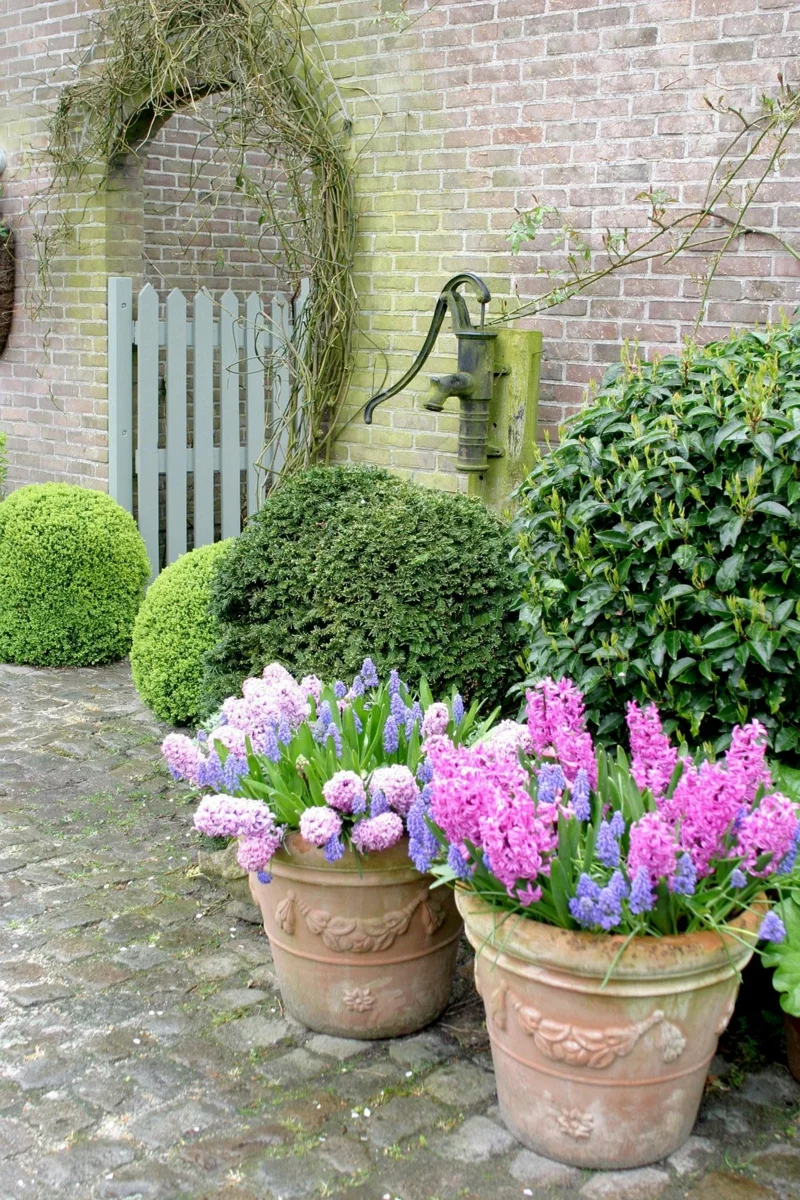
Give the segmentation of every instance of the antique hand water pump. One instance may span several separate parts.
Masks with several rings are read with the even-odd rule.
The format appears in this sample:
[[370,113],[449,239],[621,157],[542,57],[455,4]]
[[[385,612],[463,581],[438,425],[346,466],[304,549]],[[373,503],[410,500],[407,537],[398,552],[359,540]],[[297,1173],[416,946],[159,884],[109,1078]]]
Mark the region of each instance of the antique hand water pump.
[[[420,352],[411,367],[396,384],[372,397],[365,407],[364,422],[371,425],[374,410],[379,404],[402,391],[419,373],[432,351],[447,312],[451,315],[453,330],[458,342],[458,370],[453,373],[430,377],[430,389],[423,407],[432,411],[441,411],[448,398],[457,397],[460,402],[460,419],[457,470],[463,472],[481,472],[487,469],[489,456],[503,456],[504,450],[489,443],[489,409],[496,375],[508,373],[508,367],[495,371],[493,347],[499,333],[485,327],[485,309],[492,297],[485,283],[476,274],[465,272],[452,276],[443,287],[435,307],[431,324]],[[464,284],[470,285],[478,294],[481,312],[479,327],[472,324],[465,299],[458,289]]]
[[[469,491],[501,510],[507,508],[512,490],[531,470],[535,454],[539,370],[542,348],[540,332],[485,327],[485,312],[492,295],[483,280],[471,272],[460,273],[447,280],[438,298],[429,329],[421,349],[413,364],[397,383],[372,397],[364,408],[364,421],[370,425],[376,406],[401,392],[418,374],[432,351],[448,310],[458,347],[457,371],[432,377],[423,407],[439,413],[450,397],[459,398],[460,414],[456,471],[470,473]],[[479,324],[472,324],[465,297],[460,290],[466,284],[477,294],[480,307]]]

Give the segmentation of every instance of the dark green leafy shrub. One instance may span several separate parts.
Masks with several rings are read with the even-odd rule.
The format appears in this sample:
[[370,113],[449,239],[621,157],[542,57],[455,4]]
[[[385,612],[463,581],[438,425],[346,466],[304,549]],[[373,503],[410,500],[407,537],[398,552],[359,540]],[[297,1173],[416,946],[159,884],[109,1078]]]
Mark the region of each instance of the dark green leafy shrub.
[[179,725],[195,723],[201,711],[202,657],[215,643],[216,625],[208,610],[211,581],[224,553],[232,544],[231,539],[198,548],[182,556],[164,570],[148,589],[135,621],[130,657],[134,683],[143,701],[160,719]]
[[795,749],[800,735],[800,537],[800,325],[782,324],[700,348],[687,345],[682,355],[651,364],[626,359],[607,373],[596,399],[571,422],[562,443],[537,465],[521,490],[521,510],[516,523],[531,677],[568,675],[585,691],[590,717],[607,734],[621,721],[622,699],[654,700],[685,737],[723,744],[732,724],[758,717],[767,727],[776,753]]
[[132,628],[150,569],[143,541],[130,514],[104,493],[69,485],[52,483],[19,488],[0,504],[0,661],[49,666],[87,666],[121,659],[129,650]]
[[212,611],[220,623],[220,641],[207,659],[206,690],[208,707],[239,691],[243,678],[277,658],[298,676],[314,671],[324,678],[352,677],[369,654],[381,672],[395,666],[411,681],[424,674],[437,695],[457,685],[467,698],[477,693],[493,701],[504,696],[519,648],[519,623],[515,614],[516,578],[508,557],[514,542],[505,524],[479,502],[409,484],[380,469],[334,467],[313,469],[289,479],[265,504],[233,545],[212,585]]

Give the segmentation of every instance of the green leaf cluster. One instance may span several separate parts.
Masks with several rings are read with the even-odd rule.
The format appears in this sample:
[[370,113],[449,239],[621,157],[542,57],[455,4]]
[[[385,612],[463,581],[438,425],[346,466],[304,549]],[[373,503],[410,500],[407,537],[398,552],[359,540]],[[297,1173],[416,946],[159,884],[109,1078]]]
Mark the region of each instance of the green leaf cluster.
[[206,657],[205,706],[211,712],[225,696],[237,694],[246,675],[258,674],[269,661],[282,661],[297,677],[312,672],[323,678],[352,677],[369,655],[382,675],[395,666],[405,678],[426,677],[437,695],[456,687],[468,699],[479,693],[493,703],[519,673],[514,664],[522,645],[516,610],[517,579],[509,557],[514,543],[508,527],[480,502],[411,484],[385,471],[362,467],[319,467],[292,477],[271,495],[231,548],[212,584],[211,612],[219,624],[219,640]]
[[585,694],[588,716],[603,737],[611,734],[623,720],[622,698],[657,702],[666,726],[692,742],[703,740],[724,748],[733,725],[756,718],[765,724],[775,753],[796,751],[800,737],[800,537],[800,324],[783,324],[737,334],[702,348],[688,343],[681,354],[648,364],[628,354],[606,374],[597,396],[569,425],[559,446],[540,460],[520,491],[516,558],[528,638],[529,677],[570,676]]
[[763,960],[766,966],[775,968],[773,976],[773,985],[779,994],[782,1009],[791,1016],[800,1017],[800,888],[793,888],[776,907],[776,911],[782,920],[786,930],[786,937],[781,943],[769,943],[763,956]]
[[162,720],[179,725],[187,725],[197,721],[201,713],[202,657],[216,642],[216,624],[208,612],[211,579],[231,541],[227,540],[197,548],[183,555],[161,572],[149,588],[134,623],[130,659],[134,683],[142,700]]
[[0,504],[0,661],[46,666],[89,666],[123,658],[130,646],[132,628],[150,570],[145,547],[131,515],[105,493],[66,484],[50,483],[19,488]]

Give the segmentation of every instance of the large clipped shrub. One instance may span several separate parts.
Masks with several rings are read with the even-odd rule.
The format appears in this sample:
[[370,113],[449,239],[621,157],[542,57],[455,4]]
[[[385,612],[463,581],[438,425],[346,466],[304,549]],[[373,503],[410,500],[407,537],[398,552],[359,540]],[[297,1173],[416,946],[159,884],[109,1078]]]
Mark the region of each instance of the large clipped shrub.
[[617,726],[622,699],[655,700],[685,737],[724,745],[725,729],[755,717],[766,725],[775,752],[795,750],[800,732],[800,326],[786,323],[699,348],[688,344],[681,355],[650,364],[626,357],[606,375],[596,399],[571,422],[560,445],[540,461],[522,488],[517,528],[531,677],[570,675],[585,693],[592,720],[607,734]]
[[197,548],[180,557],[160,574],[147,591],[134,625],[130,659],[134,683],[144,703],[160,718],[173,724],[184,725],[196,722],[201,712],[202,657],[215,642],[216,624],[208,611],[211,580],[231,540]]
[[211,608],[220,625],[220,641],[207,658],[206,689],[208,707],[239,690],[243,678],[277,658],[298,675],[314,671],[324,678],[352,677],[368,654],[382,671],[395,666],[412,682],[424,674],[437,694],[457,685],[466,697],[478,693],[494,701],[504,697],[519,647],[519,623],[515,611],[516,577],[508,559],[514,542],[504,522],[479,502],[409,484],[381,469],[320,467],[295,476],[274,493],[236,541],[213,582]]
[[144,545],[132,517],[105,493],[70,485],[51,483],[24,487],[11,493],[0,505],[0,661],[47,666],[88,666],[123,658],[129,649],[133,624],[150,570]]

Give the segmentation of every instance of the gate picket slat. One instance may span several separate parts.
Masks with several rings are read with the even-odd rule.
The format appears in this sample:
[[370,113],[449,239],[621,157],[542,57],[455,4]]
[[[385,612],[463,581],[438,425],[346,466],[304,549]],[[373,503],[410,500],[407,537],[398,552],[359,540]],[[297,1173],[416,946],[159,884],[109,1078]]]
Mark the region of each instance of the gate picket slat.
[[133,380],[132,367],[133,315],[132,279],[122,277],[108,277],[108,431],[109,453],[109,494],[129,512],[133,512]]
[[186,299],[178,289],[172,289],[166,301],[166,393],[167,407],[166,430],[166,521],[167,565],[173,562],[186,551],[187,479],[187,456],[186,452],[187,410]]
[[241,527],[240,476],[239,381],[239,356],[237,330],[239,303],[234,293],[229,289],[222,295],[220,318],[220,368],[221,480],[221,530],[223,539],[238,535]]
[[265,399],[265,361],[270,349],[270,338],[260,298],[256,293],[250,293],[246,302],[245,366],[246,374],[246,390],[247,500],[248,516],[258,510],[262,497],[258,470],[256,464],[261,455],[264,443],[266,410]]
[[271,428],[270,432],[273,448],[271,466],[273,477],[277,477],[285,464],[289,439],[287,416],[290,402],[291,384],[290,380],[289,345],[291,335],[290,312],[289,304],[283,295],[277,294],[272,301],[271,309],[273,362],[271,406]]
[[213,404],[214,374],[214,327],[212,298],[208,292],[202,291],[195,295],[193,305],[194,366],[194,541],[195,547],[210,544],[214,540]]
[[159,531],[158,404],[159,372],[159,303],[158,294],[148,283],[138,294],[137,325],[138,357],[137,361],[138,449],[137,481],[138,523],[147,551],[151,566],[151,579],[158,574],[160,567]]

